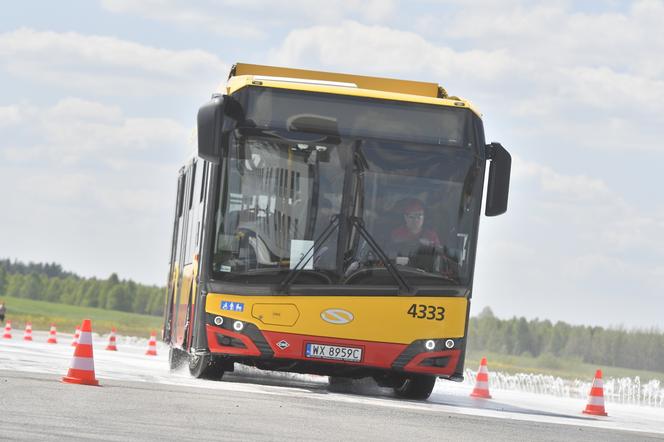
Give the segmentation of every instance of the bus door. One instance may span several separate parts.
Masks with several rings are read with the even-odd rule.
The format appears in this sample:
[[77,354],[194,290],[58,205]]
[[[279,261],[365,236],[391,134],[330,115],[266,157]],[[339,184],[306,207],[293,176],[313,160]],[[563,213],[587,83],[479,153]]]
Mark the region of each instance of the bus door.
[[204,208],[204,199],[207,188],[206,183],[208,165],[203,161],[194,160],[191,171],[192,177],[188,197],[188,203],[185,207],[188,211],[184,244],[184,254],[181,284],[181,303],[187,305],[182,309],[186,312],[180,322],[182,324],[181,333],[178,333],[178,342],[182,342],[184,348],[190,347],[192,343],[193,326],[195,319],[195,305],[198,298],[198,278],[202,237],[202,228]]
[[179,253],[180,239],[182,228],[182,220],[183,204],[185,184],[185,178],[184,167],[179,172],[177,184],[176,201],[174,214],[173,229],[171,244],[166,303],[164,310],[165,316],[163,335],[164,342],[172,342],[172,338],[174,307],[174,301],[177,289],[179,270]]
[[176,243],[174,247],[174,260],[172,267],[171,283],[173,287],[173,293],[170,311],[171,316],[170,341],[174,346],[183,346],[188,312],[191,302],[191,293],[194,271],[193,249],[191,238],[191,234],[193,230],[192,210],[194,186],[196,170],[196,162],[192,162],[185,169],[184,174],[180,177],[183,183],[179,211],[177,235],[173,238]]

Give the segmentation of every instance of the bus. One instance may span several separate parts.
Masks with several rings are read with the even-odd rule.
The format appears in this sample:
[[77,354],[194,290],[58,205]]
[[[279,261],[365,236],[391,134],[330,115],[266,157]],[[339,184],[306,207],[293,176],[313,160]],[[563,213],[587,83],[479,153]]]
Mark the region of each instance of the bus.
[[238,63],[233,66],[228,79],[199,110],[192,146],[194,154],[179,171],[162,339],[168,344],[171,370],[186,364],[194,378],[219,379],[238,364],[269,370],[329,376],[331,383],[368,377],[406,399],[428,399],[437,378],[462,381],[486,163],[490,162],[486,188],[485,215],[495,216],[506,212],[511,164],[510,154],[498,143],[485,143],[481,114],[469,101],[448,94],[442,86],[432,83]]

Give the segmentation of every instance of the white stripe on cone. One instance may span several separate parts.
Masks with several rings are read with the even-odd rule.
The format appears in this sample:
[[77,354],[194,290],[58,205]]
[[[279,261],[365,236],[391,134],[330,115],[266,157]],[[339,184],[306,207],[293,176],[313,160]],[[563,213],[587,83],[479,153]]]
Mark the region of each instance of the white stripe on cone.
[[93,358],[78,357],[74,357],[71,364],[70,368],[89,371],[94,371],[94,363]]
[[588,403],[588,404],[593,405],[600,406],[604,406],[604,398],[601,396],[589,396]]
[[92,338],[91,333],[87,332],[83,332],[79,338],[79,344],[90,345],[92,345]]

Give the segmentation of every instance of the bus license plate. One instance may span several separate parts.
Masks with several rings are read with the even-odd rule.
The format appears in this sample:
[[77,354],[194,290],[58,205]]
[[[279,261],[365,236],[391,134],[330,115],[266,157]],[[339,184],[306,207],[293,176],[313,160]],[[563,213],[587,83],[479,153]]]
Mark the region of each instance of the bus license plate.
[[362,348],[329,345],[310,343],[306,343],[305,356],[308,358],[313,358],[337,360],[352,362],[360,362],[362,358]]

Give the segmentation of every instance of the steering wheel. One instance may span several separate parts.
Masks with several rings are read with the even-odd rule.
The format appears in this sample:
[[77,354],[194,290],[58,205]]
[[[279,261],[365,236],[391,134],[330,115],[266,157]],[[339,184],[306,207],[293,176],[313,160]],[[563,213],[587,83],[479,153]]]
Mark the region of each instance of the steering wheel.
[[427,244],[420,240],[410,240],[397,243],[397,250],[399,250],[409,258],[409,265],[440,274],[450,276],[457,276],[459,272],[459,265],[453,258],[448,255],[446,247],[432,244]]

